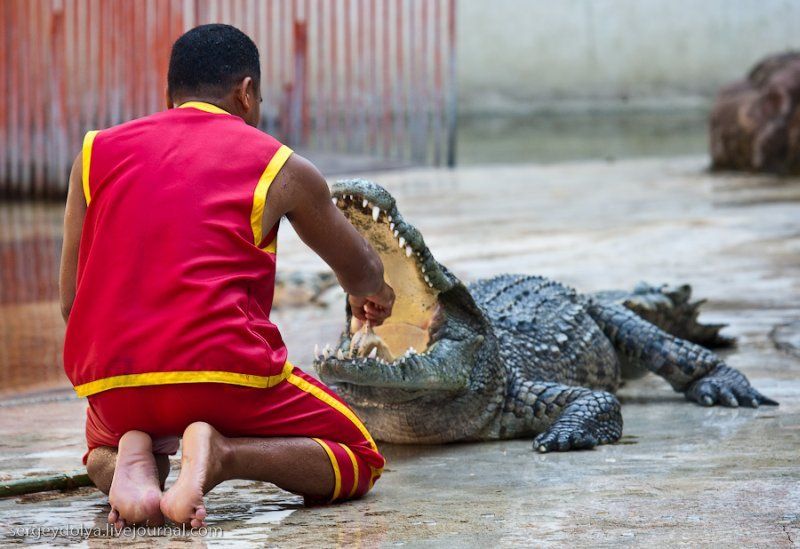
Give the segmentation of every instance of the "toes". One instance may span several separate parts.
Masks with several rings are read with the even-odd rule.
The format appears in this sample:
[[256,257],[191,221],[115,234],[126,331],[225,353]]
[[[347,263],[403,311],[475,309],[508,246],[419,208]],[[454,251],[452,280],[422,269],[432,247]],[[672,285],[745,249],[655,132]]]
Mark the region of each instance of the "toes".
[[191,526],[194,528],[198,528],[206,526],[205,519],[207,516],[207,512],[205,507],[201,506],[196,508],[194,516],[191,521]]
[[119,515],[117,511],[113,508],[112,508],[108,516],[108,523],[113,525],[114,524],[119,520]]
[[552,432],[545,432],[534,439],[533,445],[535,449],[541,453],[545,453],[556,449],[556,434]]
[[716,383],[706,380],[700,380],[693,385],[686,393],[687,398],[703,406],[712,406],[719,402],[719,388]]
[[774,406],[779,406],[779,403],[776,401],[764,396],[757,391],[753,390],[753,393],[755,393],[754,398],[759,404]]
[[764,396],[747,384],[720,384],[716,382],[700,380],[687,393],[688,398],[704,406],[712,406],[718,404],[729,407],[748,406],[756,409],[761,405],[779,405],[775,401]]
[[759,404],[754,391],[751,387],[737,385],[730,388],[730,389],[736,398],[740,406],[744,406],[748,407],[757,408]]
[[723,405],[729,407],[738,407],[739,403],[736,397],[732,391],[728,388],[722,387],[719,391],[719,402]]
[[568,451],[571,447],[572,433],[568,432],[560,432],[557,438],[557,451]]
[[596,447],[599,443],[596,437],[591,434],[587,433],[582,436],[576,440],[574,447],[582,449],[590,449]]
[[597,438],[591,433],[579,430],[562,430],[558,431],[549,431],[540,435],[534,440],[533,445],[534,449],[542,453],[554,451],[563,451],[594,448],[598,443]]

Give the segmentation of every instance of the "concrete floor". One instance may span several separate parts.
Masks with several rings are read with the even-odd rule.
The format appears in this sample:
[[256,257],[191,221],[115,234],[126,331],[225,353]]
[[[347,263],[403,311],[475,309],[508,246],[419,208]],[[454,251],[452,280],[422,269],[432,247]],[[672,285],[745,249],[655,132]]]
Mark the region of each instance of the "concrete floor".
[[[696,296],[710,298],[703,319],[731,323],[726,333],[738,337],[739,347],[725,353],[729,364],[742,370],[759,390],[782,403],[779,408],[743,409],[703,408],[687,403],[654,376],[630,383],[620,391],[626,428],[621,443],[586,452],[540,455],[532,452],[529,440],[431,447],[381,446],[389,461],[383,477],[366,499],[333,507],[303,508],[298,498],[269,486],[244,482],[223,484],[209,496],[210,526],[222,528],[222,537],[193,538],[192,545],[387,546],[516,546],[705,545],[790,546],[800,538],[800,360],[793,351],[800,311],[800,180],[707,174],[702,157],[620,162],[406,171],[373,176],[393,191],[403,212],[423,233],[436,256],[466,280],[506,271],[546,274],[586,291],[632,286],[639,281],[693,284]],[[25,400],[19,396],[0,401],[0,473],[7,477],[77,469],[81,463],[83,403],[60,389]],[[13,536],[12,528],[41,526],[53,529],[102,526],[108,508],[93,488],[69,493],[50,493],[0,501],[0,543],[34,541]],[[330,308],[285,308],[275,313],[297,365],[309,365],[313,344],[334,340],[341,326],[341,307],[335,294]],[[280,269],[308,271],[322,268],[287,229],[280,242]],[[115,541],[101,537],[82,542],[79,534],[56,531],[57,543],[109,544]],[[183,538],[176,536],[137,540],[141,545],[169,545]]]

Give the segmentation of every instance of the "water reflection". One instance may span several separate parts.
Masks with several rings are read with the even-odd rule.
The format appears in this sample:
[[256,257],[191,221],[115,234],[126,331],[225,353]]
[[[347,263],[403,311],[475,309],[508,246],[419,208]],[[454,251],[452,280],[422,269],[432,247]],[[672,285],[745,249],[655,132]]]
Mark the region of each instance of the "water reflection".
[[26,387],[42,387],[66,382],[63,372],[61,354],[64,330],[58,303],[58,270],[60,258],[63,206],[56,204],[0,203],[0,392],[4,393]]
[[249,546],[267,540],[271,531],[286,518],[303,506],[301,497],[283,491],[269,484],[244,481],[230,481],[219,486],[206,498],[212,517],[206,535],[184,531],[172,524],[161,530],[142,531],[124,530],[120,533],[109,530],[106,520],[109,510],[106,498],[92,487],[64,493],[49,492],[0,501],[0,513],[8,517],[0,531],[0,544],[22,541],[66,545],[84,543],[91,547],[104,547],[114,542],[114,538],[121,537],[128,543],[137,541],[145,546],[157,545],[173,546],[177,541],[199,547],[214,547]]

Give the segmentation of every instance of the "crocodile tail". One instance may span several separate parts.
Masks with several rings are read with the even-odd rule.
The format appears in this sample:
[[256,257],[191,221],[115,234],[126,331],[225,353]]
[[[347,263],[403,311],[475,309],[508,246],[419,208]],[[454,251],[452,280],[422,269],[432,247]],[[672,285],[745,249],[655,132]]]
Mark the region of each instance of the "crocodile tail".
[[710,348],[730,347],[735,343],[735,339],[719,333],[727,324],[702,324],[698,319],[700,308],[707,300],[691,300],[692,287],[687,284],[676,286],[663,285],[658,287],[642,282],[631,291],[605,291],[592,294],[591,298],[596,302],[610,304],[614,303],[623,305],[648,322],[676,337]]

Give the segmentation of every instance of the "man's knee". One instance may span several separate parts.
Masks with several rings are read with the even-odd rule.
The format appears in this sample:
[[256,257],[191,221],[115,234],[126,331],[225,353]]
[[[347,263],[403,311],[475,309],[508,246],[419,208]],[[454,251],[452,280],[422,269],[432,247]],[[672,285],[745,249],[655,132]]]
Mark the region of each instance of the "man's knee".
[[99,447],[92,450],[87,457],[86,466],[88,475],[97,488],[107,495],[109,493],[114,472],[116,461],[117,449],[110,447]]

